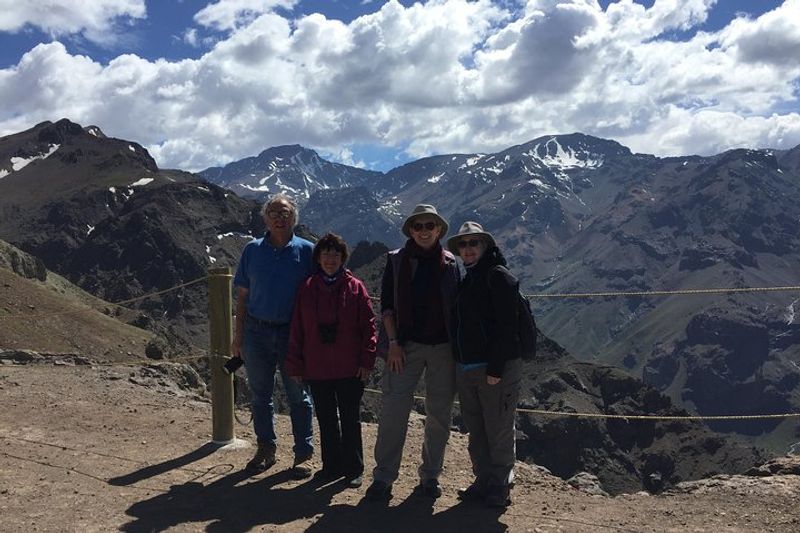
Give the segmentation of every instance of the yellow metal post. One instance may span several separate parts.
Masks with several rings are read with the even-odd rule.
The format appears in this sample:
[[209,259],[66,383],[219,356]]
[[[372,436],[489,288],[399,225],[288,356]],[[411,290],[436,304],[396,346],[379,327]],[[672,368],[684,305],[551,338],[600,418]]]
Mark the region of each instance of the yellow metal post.
[[232,276],[230,267],[209,268],[209,309],[210,355],[212,399],[212,439],[215,444],[226,444],[234,441],[234,417],[233,378],[221,369],[230,354],[233,330],[232,313]]

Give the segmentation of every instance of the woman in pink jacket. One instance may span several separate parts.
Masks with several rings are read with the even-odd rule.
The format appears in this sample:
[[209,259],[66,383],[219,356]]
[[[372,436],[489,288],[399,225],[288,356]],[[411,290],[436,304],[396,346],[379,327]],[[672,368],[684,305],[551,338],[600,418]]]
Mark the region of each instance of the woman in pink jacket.
[[316,243],[313,254],[313,262],[320,268],[299,287],[292,318],[289,348],[285,365],[288,374],[297,381],[303,380],[309,384],[320,430],[323,468],[314,477],[318,479],[333,480],[344,476],[351,487],[358,487],[362,484],[363,464],[363,451],[360,418],[360,407],[364,386],[375,364],[376,328],[370,298],[365,285],[343,266],[349,256],[347,245],[341,237],[329,232]]

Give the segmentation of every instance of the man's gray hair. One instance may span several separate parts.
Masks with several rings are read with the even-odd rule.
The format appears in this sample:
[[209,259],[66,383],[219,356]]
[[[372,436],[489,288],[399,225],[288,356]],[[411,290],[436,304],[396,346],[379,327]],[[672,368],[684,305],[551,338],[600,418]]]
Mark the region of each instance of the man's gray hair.
[[260,212],[262,217],[266,215],[270,205],[280,201],[288,203],[291,208],[293,215],[293,225],[297,225],[299,222],[299,213],[297,205],[293,198],[283,192],[279,192],[270,196],[263,205]]

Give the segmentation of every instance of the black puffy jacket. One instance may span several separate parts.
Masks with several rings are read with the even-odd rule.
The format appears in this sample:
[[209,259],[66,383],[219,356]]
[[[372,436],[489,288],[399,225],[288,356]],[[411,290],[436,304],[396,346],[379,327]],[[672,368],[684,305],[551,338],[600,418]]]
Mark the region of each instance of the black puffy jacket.
[[487,374],[501,379],[505,362],[520,357],[517,311],[518,301],[518,280],[505,268],[506,260],[496,246],[486,250],[476,265],[467,269],[467,274],[459,284],[453,318],[455,335],[453,350],[455,359],[463,364],[488,363]]

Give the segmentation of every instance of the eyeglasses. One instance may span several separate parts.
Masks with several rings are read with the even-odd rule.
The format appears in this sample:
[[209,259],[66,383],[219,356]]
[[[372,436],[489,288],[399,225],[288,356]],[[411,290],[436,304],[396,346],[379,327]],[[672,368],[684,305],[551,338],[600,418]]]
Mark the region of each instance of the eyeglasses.
[[473,247],[471,248],[477,247],[481,244],[481,240],[479,239],[470,239],[468,240],[463,240],[458,242],[458,248],[460,248]]
[[429,221],[430,222],[423,223],[417,222],[412,224],[411,226],[413,230],[418,232],[424,229],[430,231],[434,230],[439,225],[435,222]]
[[280,219],[287,220],[292,217],[292,211],[288,210],[268,210],[267,215],[269,219],[274,220]]

